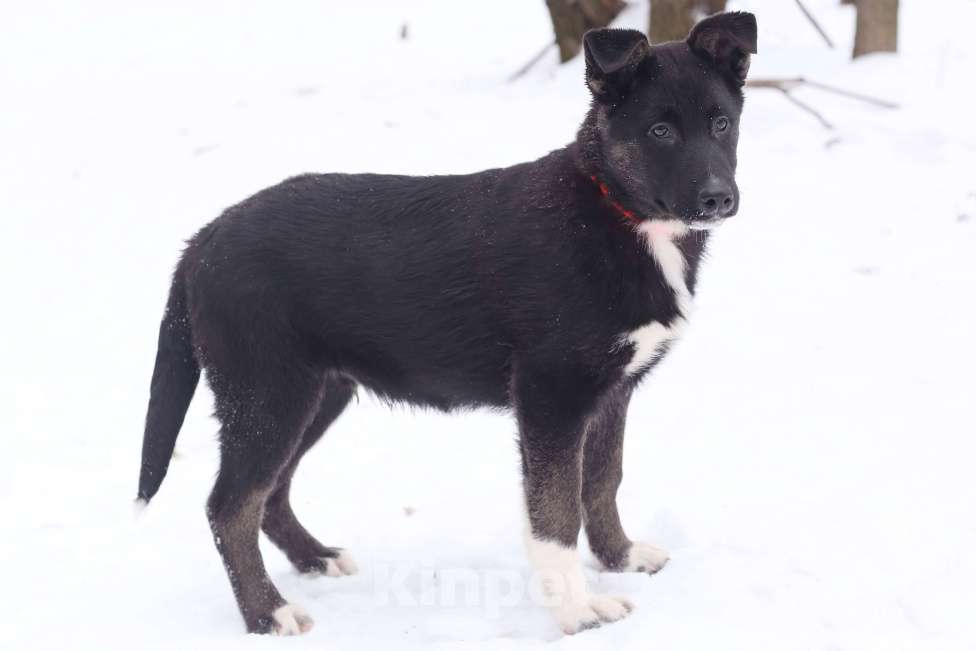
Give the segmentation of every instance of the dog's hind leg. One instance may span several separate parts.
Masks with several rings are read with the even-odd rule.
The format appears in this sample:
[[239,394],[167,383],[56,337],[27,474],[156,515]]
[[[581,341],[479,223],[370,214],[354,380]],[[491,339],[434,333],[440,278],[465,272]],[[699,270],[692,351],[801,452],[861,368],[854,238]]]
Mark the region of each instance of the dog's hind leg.
[[622,479],[623,446],[626,414],[631,392],[629,388],[622,388],[608,396],[589,423],[584,447],[582,497],[585,528],[591,550],[606,570],[615,571],[635,571],[655,573],[668,561],[668,552],[645,543],[631,542],[624,532],[620,520],[616,503],[616,494]]
[[224,564],[248,632],[255,633],[299,634],[311,629],[312,621],[300,608],[285,601],[268,577],[258,545],[258,538],[267,499],[300,444],[302,435],[314,416],[322,395],[323,381],[321,373],[302,366],[301,360],[288,358],[266,363],[251,360],[223,370],[208,368],[208,376],[216,398],[216,414],[222,425],[220,433],[220,469],[207,505],[207,512],[216,545]]
[[326,430],[342,413],[355,393],[355,383],[343,377],[330,377],[326,382],[317,415],[306,429],[299,445],[291,459],[278,477],[277,485],[269,497],[265,508],[262,528],[272,542],[281,549],[299,572],[324,574],[331,577],[356,573],[356,566],[350,555],[344,549],[325,546],[303,527],[296,517],[290,502],[290,490],[295,471],[302,457],[322,437]]
[[627,600],[589,593],[577,548],[581,519],[581,469],[585,424],[594,405],[594,396],[600,389],[577,369],[562,369],[549,365],[547,370],[529,373],[524,368],[517,371],[513,383],[513,395],[519,424],[528,526],[526,543],[529,557],[547,603],[564,633],[571,634],[625,617],[633,607]]

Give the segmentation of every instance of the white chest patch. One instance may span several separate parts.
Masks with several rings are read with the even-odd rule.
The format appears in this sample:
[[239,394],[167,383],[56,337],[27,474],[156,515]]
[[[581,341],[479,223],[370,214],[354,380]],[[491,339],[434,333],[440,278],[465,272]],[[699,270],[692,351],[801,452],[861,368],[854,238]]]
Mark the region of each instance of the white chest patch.
[[664,278],[673,290],[680,315],[666,327],[662,322],[653,321],[635,330],[621,335],[621,344],[633,344],[634,353],[624,372],[631,375],[643,370],[660,355],[665,344],[678,338],[686,324],[692,310],[692,298],[685,281],[686,259],[675,243],[675,239],[687,233],[687,227],[679,221],[659,222],[655,221],[642,224],[639,228],[640,234],[645,237],[649,251],[656,262]]

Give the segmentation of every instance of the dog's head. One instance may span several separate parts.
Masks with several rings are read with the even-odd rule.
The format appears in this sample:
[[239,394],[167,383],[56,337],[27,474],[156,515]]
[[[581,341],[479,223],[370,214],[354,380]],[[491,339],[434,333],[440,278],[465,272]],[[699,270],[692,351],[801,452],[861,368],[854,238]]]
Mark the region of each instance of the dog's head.
[[756,18],[750,13],[735,12],[715,15],[699,22],[685,41],[651,45],[641,31],[618,29],[594,29],[585,35],[586,82],[593,96],[593,106],[581,133],[585,150],[601,179],[627,208],[647,218],[677,218],[693,227],[707,228],[736,213],[740,196],[735,180],[737,142],[743,101],[742,89],[749,68],[750,54],[758,51]]

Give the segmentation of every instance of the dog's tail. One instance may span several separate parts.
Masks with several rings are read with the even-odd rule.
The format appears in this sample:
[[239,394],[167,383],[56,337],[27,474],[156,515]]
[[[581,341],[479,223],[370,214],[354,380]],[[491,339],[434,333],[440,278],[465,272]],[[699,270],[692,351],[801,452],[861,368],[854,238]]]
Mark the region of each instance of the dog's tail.
[[176,440],[199,379],[200,367],[194,354],[187,303],[187,296],[183,264],[179,264],[175,272],[168,300],[159,331],[157,354],[152,379],[143,442],[137,504],[143,507],[156,494],[166,474],[174,449]]

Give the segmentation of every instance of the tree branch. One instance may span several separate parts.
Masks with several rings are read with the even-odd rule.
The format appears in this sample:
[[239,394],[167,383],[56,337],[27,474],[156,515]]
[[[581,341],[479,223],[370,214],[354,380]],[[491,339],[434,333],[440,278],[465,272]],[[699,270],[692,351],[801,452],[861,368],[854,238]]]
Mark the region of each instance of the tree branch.
[[899,109],[899,104],[887,100],[881,99],[816,82],[801,78],[803,83],[826,92],[835,94],[867,103],[883,108],[890,109]]
[[828,121],[815,109],[793,96],[791,91],[799,86],[804,85],[827,92],[888,109],[898,108],[897,104],[884,100],[808,80],[802,77],[786,78],[754,79],[747,82],[747,87],[773,89],[781,92],[785,98],[799,108],[812,115],[827,129],[833,130],[834,126]]
[[796,3],[801,11],[821,36],[829,48],[834,49],[834,44],[825,31],[813,15],[807,8],[801,0],[796,0]]
[[784,97],[798,107],[816,118],[821,124],[825,128],[829,130],[834,130],[835,127],[828,121],[817,111],[807,104],[794,97],[789,90],[783,87],[778,87],[777,90],[781,91]]
[[791,90],[800,85],[806,85],[823,91],[888,109],[896,109],[900,106],[893,102],[810,80],[802,77],[755,79],[747,81],[747,86],[757,88],[770,88]]
[[548,51],[558,43],[554,40],[547,44],[525,64],[507,78],[507,82],[513,82],[522,77],[543,58]]
[[806,86],[851,99],[888,109],[897,109],[898,105],[889,101],[824,84],[801,77],[787,77],[780,79],[750,79],[745,85],[751,88],[769,88],[780,91],[786,99],[813,116],[827,129],[834,129],[833,125],[811,106],[799,100],[792,95],[792,90],[798,86]]

